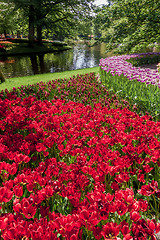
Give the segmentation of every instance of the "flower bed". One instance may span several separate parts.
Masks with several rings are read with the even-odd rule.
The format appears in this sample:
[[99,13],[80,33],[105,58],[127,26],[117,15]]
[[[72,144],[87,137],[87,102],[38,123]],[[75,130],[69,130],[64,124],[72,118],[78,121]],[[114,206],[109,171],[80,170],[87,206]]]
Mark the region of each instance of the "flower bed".
[[[142,59],[148,59],[148,56],[155,57],[160,56],[160,53],[150,53],[146,54],[135,54],[129,55],[115,56],[100,60],[101,76],[102,81],[109,89],[113,89],[120,97],[127,98],[133,104],[137,105],[141,111],[141,112],[145,113],[147,110],[151,114],[156,116],[158,120],[160,117],[160,75],[157,70],[145,69],[138,67],[134,67],[129,61],[136,62],[131,59],[140,59],[142,63],[142,60]],[[143,62],[147,62],[145,60]]]
[[6,53],[7,52],[6,49],[8,50],[8,48],[12,46],[12,42],[6,41],[0,41],[0,53]]
[[[16,97],[24,98],[33,95],[36,99],[47,100],[57,99],[58,98],[66,101],[70,101],[70,100],[88,105],[94,106],[95,103],[101,103],[102,106],[106,106],[109,108],[126,107],[132,109],[132,108],[126,100],[122,99],[118,99],[116,95],[112,91],[108,91],[105,86],[101,85],[94,73],[89,73],[91,74],[73,76],[72,78],[66,79],[59,79],[53,80],[47,83],[41,82],[36,84],[18,87],[17,89],[13,87],[13,91],[9,91],[6,89],[1,91],[0,94],[1,99],[13,99]],[[133,106],[133,107],[135,111],[135,106]]]
[[158,86],[159,88],[160,86],[160,75],[159,75],[157,70],[143,69],[139,67],[135,67],[130,63],[125,60],[129,60],[133,58],[141,58],[145,59],[145,57],[149,56],[151,57],[155,55],[155,56],[159,56],[160,54],[160,53],[140,53],[142,54],[137,54],[125,55],[109,57],[105,59],[101,59],[99,64],[102,70],[104,70],[111,73],[114,76],[116,73],[119,77],[121,74],[130,80],[136,80],[140,82],[144,82],[148,84],[153,84]]
[[[160,177],[159,171],[160,163],[160,122],[152,122],[149,115],[141,116],[120,105],[116,108],[107,107],[93,101],[93,106],[69,100],[69,94],[61,99],[55,96],[53,100],[38,100],[35,95],[22,98],[16,96],[16,89],[13,94],[6,91],[0,101],[0,169],[1,173],[0,192],[0,227],[2,239],[64,239],[68,240],[85,239],[133,239],[137,240],[150,238],[155,239],[155,234],[160,231],[159,212],[160,189],[159,191]],[[90,81],[95,80],[94,73],[83,77],[77,77],[83,82],[84,94]],[[43,92],[42,85],[39,94]],[[62,94],[66,91],[64,85]],[[8,93],[8,99],[4,97]]]

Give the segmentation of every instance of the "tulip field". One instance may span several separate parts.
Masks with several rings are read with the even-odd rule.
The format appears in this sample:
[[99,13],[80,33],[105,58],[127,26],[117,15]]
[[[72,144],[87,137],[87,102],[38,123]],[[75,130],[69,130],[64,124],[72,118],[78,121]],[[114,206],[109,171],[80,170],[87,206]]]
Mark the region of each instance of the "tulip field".
[[9,92],[7,89],[0,92],[0,231],[0,239],[5,240],[45,240],[91,240],[95,239],[116,240],[156,240],[160,229],[160,121],[153,121],[153,117],[149,114],[139,114],[137,106],[122,98],[118,98],[114,91],[108,90],[97,78],[94,73],[83,75],[78,75],[68,79],[57,79],[47,83],[41,82],[34,85],[22,86]]
[[138,107],[140,111],[144,113],[147,111],[154,116],[156,120],[160,120],[160,75],[158,71],[158,68],[154,70],[147,68],[144,69],[137,66],[149,63],[154,63],[160,61],[160,52],[150,53],[146,53],[126,55],[117,56],[109,57],[105,59],[101,59],[100,61],[101,75],[102,81],[109,89],[113,89],[120,97],[127,99]]

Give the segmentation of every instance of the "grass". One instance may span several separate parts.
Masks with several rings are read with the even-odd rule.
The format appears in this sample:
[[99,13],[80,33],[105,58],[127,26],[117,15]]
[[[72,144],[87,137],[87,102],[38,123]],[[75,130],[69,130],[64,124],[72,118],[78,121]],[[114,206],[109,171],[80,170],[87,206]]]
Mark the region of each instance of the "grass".
[[84,74],[92,72],[98,73],[99,71],[99,67],[92,67],[94,68],[89,68],[74,70],[61,72],[42,74],[32,75],[30,76],[18,77],[6,79],[6,81],[5,82],[0,84],[0,91],[3,90],[8,89],[9,91],[13,89],[13,87],[17,88],[23,85],[24,86],[37,83],[43,81],[43,82],[47,82],[51,80],[64,78],[68,78],[73,76],[74,75],[80,74]]

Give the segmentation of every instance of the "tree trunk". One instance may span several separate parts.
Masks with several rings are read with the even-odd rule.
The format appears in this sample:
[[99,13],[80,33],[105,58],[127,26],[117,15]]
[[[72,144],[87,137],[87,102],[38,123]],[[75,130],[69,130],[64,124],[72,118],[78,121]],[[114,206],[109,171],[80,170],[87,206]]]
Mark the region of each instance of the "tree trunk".
[[38,74],[39,72],[38,67],[37,56],[35,55],[31,55],[30,57],[32,68],[32,70],[34,74]]
[[29,41],[29,47],[33,47],[34,43],[34,7],[35,6],[31,5],[29,7],[29,37],[28,35]]
[[7,38],[7,34],[5,29],[4,31],[4,35],[6,39]]
[[37,57],[39,57],[40,68],[40,72],[41,74],[45,73],[45,67],[44,58],[44,54],[41,54]]
[[17,38],[20,38],[20,32],[17,31]]
[[38,25],[37,26],[37,35],[38,45],[43,45],[42,40],[42,25],[40,24]]

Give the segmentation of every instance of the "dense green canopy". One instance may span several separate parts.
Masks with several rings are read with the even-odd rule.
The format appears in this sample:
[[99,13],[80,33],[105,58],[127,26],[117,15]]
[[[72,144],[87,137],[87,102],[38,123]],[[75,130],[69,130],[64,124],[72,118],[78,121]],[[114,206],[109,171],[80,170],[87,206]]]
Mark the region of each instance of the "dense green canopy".
[[22,15],[25,20],[29,30],[28,33],[30,46],[33,46],[33,41],[35,37],[35,29],[37,33],[36,36],[39,44],[42,44],[42,33],[48,34],[49,32],[53,35],[58,35],[59,38],[71,33],[73,35],[73,29],[75,29],[76,25],[80,19],[90,15],[93,0],[53,0],[55,1],[49,0],[5,0],[9,12],[9,4],[11,4],[15,7],[12,11],[16,15],[18,11],[21,11],[21,15],[19,19],[20,20],[19,25],[22,21]]
[[56,39],[62,40],[66,37],[74,38],[78,36],[87,36],[91,34],[95,35],[98,39],[101,35],[101,40],[105,41],[108,51],[115,49],[117,53],[136,52],[140,52],[146,49],[150,50],[158,43],[160,43],[160,0],[111,0],[106,1],[106,4],[93,8],[94,0],[15,0],[5,0],[0,2],[0,32],[3,33],[17,32],[29,36],[29,43],[32,47],[35,37],[37,38],[39,44],[42,44],[42,37],[53,37]]
[[[102,24],[101,30],[103,34],[103,38],[107,43],[107,49],[110,50],[118,46],[117,53],[130,52],[135,52],[140,51],[144,49],[153,47],[156,43],[160,42],[160,0],[113,0],[112,3],[107,5],[102,7],[104,8],[99,8],[95,22],[99,19],[101,19]],[[103,22],[105,18],[105,23]]]

